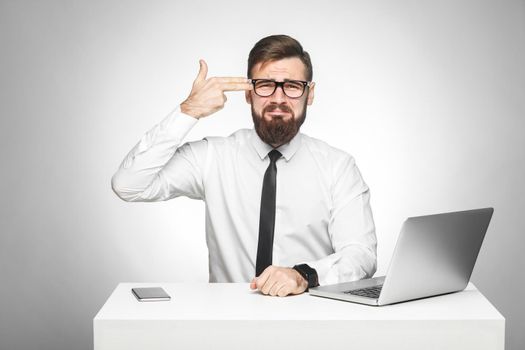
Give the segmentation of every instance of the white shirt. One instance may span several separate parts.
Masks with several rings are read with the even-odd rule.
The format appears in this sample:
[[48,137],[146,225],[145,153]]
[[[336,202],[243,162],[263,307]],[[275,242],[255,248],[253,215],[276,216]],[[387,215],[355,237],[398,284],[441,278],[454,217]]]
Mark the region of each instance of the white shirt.
[[[204,200],[206,211],[206,239],[209,252],[209,282],[250,282],[255,274],[261,196],[263,177],[269,163],[268,153],[273,148],[261,140],[253,129],[242,129],[227,137],[210,137],[178,146],[199,119],[183,114],[178,107],[157,125],[147,132],[126,157],[112,179],[112,186],[115,193],[125,201],[161,201],[181,196]],[[287,267],[305,262],[317,271],[320,285],[350,281],[372,276],[376,269],[376,235],[370,204],[369,191],[351,155],[299,132],[289,143],[278,148],[283,156],[277,162],[276,208],[273,253],[273,265]]]

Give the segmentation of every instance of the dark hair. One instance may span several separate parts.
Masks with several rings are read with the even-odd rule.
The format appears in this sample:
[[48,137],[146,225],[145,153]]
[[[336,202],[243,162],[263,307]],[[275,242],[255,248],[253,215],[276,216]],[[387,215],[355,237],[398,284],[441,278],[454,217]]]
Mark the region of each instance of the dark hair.
[[298,41],[291,37],[286,35],[273,35],[263,38],[257,42],[249,53],[247,74],[250,79],[252,77],[251,72],[255,65],[262,62],[268,62],[288,58],[296,57],[300,59],[305,66],[306,79],[311,82],[313,75],[313,70],[309,54],[306,52]]

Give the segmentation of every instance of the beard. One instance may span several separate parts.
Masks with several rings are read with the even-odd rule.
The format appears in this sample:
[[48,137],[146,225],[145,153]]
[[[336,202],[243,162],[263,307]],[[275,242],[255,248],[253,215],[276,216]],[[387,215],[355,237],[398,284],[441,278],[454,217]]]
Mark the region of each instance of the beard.
[[[266,143],[276,148],[291,141],[295,135],[299,132],[301,126],[304,122],[306,117],[307,104],[305,100],[302,112],[296,119],[295,116],[295,112],[286,104],[270,104],[263,108],[261,115],[256,112],[253,107],[253,103],[251,106],[252,117],[255,129],[259,137]],[[279,110],[288,115],[271,116],[269,120],[263,116],[267,113],[273,112]]]

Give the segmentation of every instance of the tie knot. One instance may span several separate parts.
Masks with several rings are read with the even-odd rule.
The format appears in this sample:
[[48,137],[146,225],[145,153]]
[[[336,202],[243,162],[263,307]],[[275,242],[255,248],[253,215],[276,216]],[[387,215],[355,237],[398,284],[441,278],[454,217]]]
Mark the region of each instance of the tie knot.
[[282,155],[280,152],[274,149],[268,153],[268,155],[270,159],[271,163],[275,163]]

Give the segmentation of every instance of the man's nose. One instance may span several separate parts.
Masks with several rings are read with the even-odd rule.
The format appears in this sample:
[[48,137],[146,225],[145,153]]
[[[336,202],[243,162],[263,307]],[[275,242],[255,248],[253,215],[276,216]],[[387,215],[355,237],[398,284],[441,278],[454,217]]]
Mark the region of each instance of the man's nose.
[[278,86],[275,91],[274,93],[271,97],[271,101],[274,102],[281,103],[286,101],[286,96],[284,93],[283,86]]

